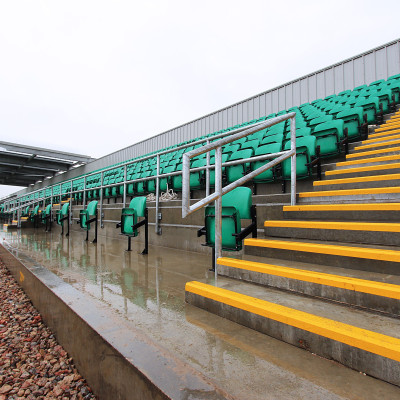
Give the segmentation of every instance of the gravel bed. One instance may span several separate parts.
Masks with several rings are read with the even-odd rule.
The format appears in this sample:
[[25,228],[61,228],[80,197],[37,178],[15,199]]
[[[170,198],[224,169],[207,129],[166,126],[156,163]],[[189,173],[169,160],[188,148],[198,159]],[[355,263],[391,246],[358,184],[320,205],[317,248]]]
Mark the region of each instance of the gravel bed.
[[9,272],[0,258],[0,400],[33,399],[72,399],[87,400],[96,398],[74,365],[72,360],[63,348],[58,344],[54,335],[43,323],[40,315],[24,292]]

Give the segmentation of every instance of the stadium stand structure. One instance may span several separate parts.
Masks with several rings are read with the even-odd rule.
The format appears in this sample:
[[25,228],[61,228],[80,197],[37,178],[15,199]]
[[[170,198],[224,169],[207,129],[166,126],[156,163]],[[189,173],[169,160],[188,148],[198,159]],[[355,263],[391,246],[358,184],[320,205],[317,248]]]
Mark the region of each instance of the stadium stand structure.
[[[235,251],[236,258],[221,257],[217,261],[219,279],[217,287],[201,282],[188,282],[186,286],[187,302],[284,341],[396,385],[400,386],[400,334],[398,318],[400,314],[400,286],[394,283],[400,274],[398,242],[400,225],[396,222],[400,208],[398,183],[400,163],[400,74],[385,80],[381,80],[269,115],[86,174],[27,194],[4,200],[0,205],[1,217],[5,227],[21,225],[22,216],[35,222],[35,226],[44,220],[48,229],[48,216],[54,214],[60,224],[60,214],[70,222],[75,219],[88,234],[89,222],[112,223],[114,234],[107,230],[104,235],[116,235],[115,222],[129,239],[136,236],[140,217],[153,222],[157,229],[149,239],[150,243],[173,247],[169,228],[177,228],[179,199],[165,205],[164,219],[154,205],[147,210],[145,201],[141,201],[140,212],[136,211],[135,198],[172,189],[179,194],[182,190],[182,157],[184,153],[259,123],[290,112],[296,112],[296,177],[302,183],[297,205],[281,205],[287,201],[285,182],[291,179],[291,165],[289,159],[257,176],[240,195],[225,194],[226,217],[232,220],[227,224],[232,231],[225,235],[224,249]],[[277,153],[290,148],[290,122],[283,121],[223,147],[223,180],[226,185],[253,171],[269,160],[250,161],[252,157]],[[215,154],[195,156],[191,161],[190,186],[195,198],[215,187]],[[213,210],[210,206],[205,213],[205,224],[198,215],[188,219],[193,231],[206,236],[206,245],[213,248]],[[188,246],[192,250],[201,251],[200,241],[193,236]],[[261,221],[264,237],[257,237],[255,205],[257,201],[257,221]],[[307,295],[306,301],[297,302],[298,295]],[[160,220],[166,226],[166,232],[160,231]],[[123,208],[130,197],[130,208]],[[253,238],[243,238],[253,232]]]

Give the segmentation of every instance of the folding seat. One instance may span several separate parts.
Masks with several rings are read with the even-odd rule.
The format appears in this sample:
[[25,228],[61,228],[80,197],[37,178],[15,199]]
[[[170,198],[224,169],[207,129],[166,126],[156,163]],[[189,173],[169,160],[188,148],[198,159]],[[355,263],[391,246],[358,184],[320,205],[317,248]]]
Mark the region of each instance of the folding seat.
[[[281,168],[280,166],[276,166],[271,168],[256,176],[253,180],[255,183],[259,183],[272,182],[277,180],[280,176],[279,172]],[[258,156],[262,155],[278,153],[282,150],[282,143],[273,142],[263,145],[262,145],[255,150],[254,156]],[[253,171],[268,163],[274,159],[268,159],[266,160],[251,162],[250,167],[251,171]]]
[[393,75],[389,77],[388,77],[387,81],[398,81],[396,80],[400,81],[400,74],[395,74],[397,75]]
[[250,148],[251,149],[255,150],[259,145],[261,141],[256,139],[255,139],[244,142],[241,146],[241,150],[248,149]]
[[98,221],[97,208],[98,202],[99,201],[96,200],[92,201],[88,204],[86,209],[80,211],[79,217],[79,221],[77,221],[81,228],[87,232],[86,237],[86,241],[88,240],[88,236],[90,228],[92,223],[95,223],[95,237],[93,241],[93,243],[97,243],[97,231]]
[[[312,132],[311,128],[307,127],[302,128],[296,129],[296,138],[301,137],[309,136],[313,133]],[[290,140],[290,136],[289,134],[286,138],[286,139]]]
[[[190,173],[189,177],[190,185],[190,189],[192,190],[196,190],[204,188],[205,178],[205,170],[198,170],[200,171],[195,171]],[[207,165],[207,162],[205,158],[204,158],[200,160],[195,160],[195,161],[191,163],[191,168],[195,168],[202,167]]]
[[[215,186],[215,169],[210,169],[210,175],[209,173],[210,181],[210,186],[213,187]],[[229,157],[229,155],[227,154],[222,154],[221,161],[222,159],[222,164],[228,161]],[[222,172],[223,180],[226,181],[226,167],[222,167]],[[210,157],[210,165],[215,165],[215,156],[211,156],[213,157]]]
[[282,134],[278,134],[267,136],[260,142],[259,146],[264,145],[270,143],[279,143],[282,145],[285,135],[281,133]]
[[339,112],[336,116],[337,119],[343,120],[344,124],[344,129],[348,128],[347,129],[347,133],[349,140],[353,140],[361,138],[367,135],[367,131],[368,125],[364,119],[364,112],[362,107],[353,107],[353,108]]
[[379,99],[380,107],[380,111],[384,114],[388,113],[394,106],[392,98],[392,94],[391,90],[387,89],[383,89],[376,93],[376,95]]
[[317,146],[320,146],[320,153],[321,157],[327,157],[335,155],[340,154],[341,150],[341,145],[344,138],[344,120],[332,120],[320,124],[315,127],[313,134],[317,140]]
[[[56,220],[57,225],[60,225],[62,230],[61,235],[63,235],[64,231],[64,221],[68,221],[69,217],[69,207],[70,203],[68,202],[69,203],[64,203],[61,209],[62,210],[57,210],[56,213],[55,222]],[[69,236],[69,223],[67,223],[67,228],[68,228],[66,236]]]
[[313,131],[317,125],[318,125],[325,122],[330,121],[333,119],[333,116],[328,114],[313,119],[308,123],[308,127]]
[[354,106],[357,107],[361,107],[363,108],[363,112],[367,115],[367,123],[369,124],[373,124],[376,122],[377,116],[377,112],[379,109],[379,98],[377,97],[371,96],[371,97],[363,99],[357,101]]
[[375,81],[369,84],[370,89],[372,87],[379,86],[380,84],[385,82],[385,80],[384,79],[380,79],[380,80]]
[[357,101],[357,97],[356,96],[352,96],[348,98],[345,104],[347,106],[353,107],[354,105]]
[[257,139],[258,140],[262,140],[266,133],[267,133],[268,129],[267,128],[262,130],[261,130],[252,134],[248,135],[247,137],[248,141]]
[[[140,194],[144,194],[147,193],[147,181],[143,180],[136,183],[136,193]],[[138,179],[145,178],[151,176],[152,172],[151,170],[147,170],[139,173]]]
[[[320,175],[320,162],[316,142],[316,137],[312,135],[311,136],[299,137],[296,141],[296,175],[297,179],[303,179],[308,178],[312,176],[312,166],[316,164],[319,168],[318,174]],[[282,176],[284,180],[291,180],[291,159],[289,158],[282,162]],[[290,150],[291,146],[290,140],[284,144],[284,150]]]
[[367,85],[363,84],[363,85],[358,86],[353,89],[353,93],[355,92],[359,92],[364,89],[367,88]]
[[[171,179],[173,177],[169,176],[171,177],[166,177],[160,178],[159,184],[160,190],[161,191],[165,192],[168,188],[169,183],[170,185]],[[161,174],[165,174],[175,172],[176,168],[176,164],[172,164],[174,165],[169,165],[165,167],[161,170],[160,171]]]
[[230,155],[236,153],[239,149],[240,151],[240,145],[238,144],[233,144],[231,143],[223,147],[223,154],[227,154]]
[[[251,189],[246,187],[238,187],[222,196],[222,249],[230,251],[240,251],[242,248],[242,242],[245,237],[252,234],[252,237],[257,237],[257,223],[255,206],[252,205],[252,196]],[[205,209],[205,226],[197,232],[198,237],[205,235],[205,245],[210,247],[215,248],[215,207],[208,205]],[[242,229],[242,220],[251,220],[251,222],[247,227]],[[215,258],[213,256],[213,266],[215,269],[214,260]]]
[[[124,235],[128,237],[128,251],[131,251],[131,237],[138,237],[138,230],[141,226],[145,226],[145,247],[141,254],[148,254],[148,210],[146,206],[146,196],[132,198],[128,208],[123,208],[121,214],[121,222],[116,225],[116,228],[121,228],[121,235]],[[143,218],[139,223],[138,218]]]
[[[227,183],[231,183],[242,177],[247,174],[250,170],[250,161],[245,163],[236,165],[227,166],[226,171]],[[230,156],[229,161],[233,161],[245,159],[250,158],[254,155],[254,149],[246,149],[244,150],[239,150]]]
[[387,87],[391,92],[391,99],[396,103],[394,104],[399,104],[400,102],[400,83],[399,83],[395,80],[392,81],[394,82],[390,81],[388,82]]

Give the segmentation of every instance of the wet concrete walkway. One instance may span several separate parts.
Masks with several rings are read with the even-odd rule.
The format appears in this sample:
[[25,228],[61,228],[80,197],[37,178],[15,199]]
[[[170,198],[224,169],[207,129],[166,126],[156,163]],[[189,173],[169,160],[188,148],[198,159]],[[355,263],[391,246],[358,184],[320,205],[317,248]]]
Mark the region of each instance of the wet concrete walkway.
[[[184,286],[187,281],[198,280],[213,284],[213,273],[209,272],[210,256],[167,248],[150,246],[149,256],[140,255],[142,245],[133,244],[133,252],[125,252],[126,240],[110,239],[100,236],[97,244],[85,242],[83,234],[74,231],[69,239],[62,237],[57,233],[45,233],[41,229],[0,233],[1,243],[19,258],[28,257],[46,268],[126,322],[126,326],[139,330],[151,340],[215,383],[234,398],[247,399],[387,399],[400,398],[400,389],[294,347],[184,303]],[[208,398],[198,395],[191,395],[187,398]]]

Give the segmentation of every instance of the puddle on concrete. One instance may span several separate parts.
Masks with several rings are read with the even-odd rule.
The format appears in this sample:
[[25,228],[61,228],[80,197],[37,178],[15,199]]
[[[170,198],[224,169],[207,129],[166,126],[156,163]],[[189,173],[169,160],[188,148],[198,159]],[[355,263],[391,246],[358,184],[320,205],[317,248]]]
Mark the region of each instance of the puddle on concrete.
[[72,232],[70,238],[61,237],[59,233],[28,230],[0,234],[0,239],[16,253],[21,252],[45,267],[79,290],[105,304],[149,337],[216,382],[235,397],[246,399],[349,399],[368,398],[391,399],[400,396],[400,389],[356,372],[330,361],[322,359],[304,351],[186,304],[184,300],[185,283],[192,280],[202,280],[212,284],[215,275],[208,270],[211,256],[167,248],[150,246],[148,256],[141,255],[142,245],[132,241],[133,252],[125,252],[127,241],[99,236],[97,245],[84,241],[84,234]]

